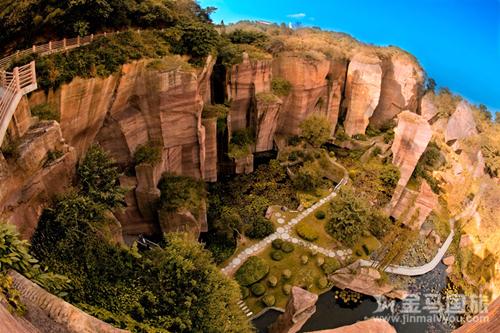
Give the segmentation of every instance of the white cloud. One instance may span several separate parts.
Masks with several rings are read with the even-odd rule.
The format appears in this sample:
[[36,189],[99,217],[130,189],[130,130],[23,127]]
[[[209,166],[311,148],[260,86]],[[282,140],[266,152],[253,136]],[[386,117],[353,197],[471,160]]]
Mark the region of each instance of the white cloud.
[[287,17],[292,18],[302,18],[306,17],[306,14],[304,13],[297,13],[295,14],[291,14],[287,15]]

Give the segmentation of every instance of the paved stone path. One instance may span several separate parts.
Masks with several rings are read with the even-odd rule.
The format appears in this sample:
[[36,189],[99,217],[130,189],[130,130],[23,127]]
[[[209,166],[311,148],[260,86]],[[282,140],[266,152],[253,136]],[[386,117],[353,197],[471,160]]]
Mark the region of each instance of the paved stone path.
[[268,236],[257,243],[243,250],[225,266],[221,271],[227,275],[231,275],[251,256],[255,255],[263,251],[274,240],[279,238],[302,246],[318,252],[330,257],[336,257],[341,260],[344,260],[348,255],[352,254],[352,250],[338,250],[336,251],[323,248],[309,242],[291,236],[290,233],[295,225],[313,213],[319,207],[333,199],[336,195],[341,186],[347,183],[347,178],[343,178],[340,183],[336,186],[332,192],[318,201],[312,206],[299,213],[298,215],[286,222],[285,217],[281,217],[281,213],[272,213],[276,216],[279,216],[277,221],[281,226],[276,229],[276,232]]

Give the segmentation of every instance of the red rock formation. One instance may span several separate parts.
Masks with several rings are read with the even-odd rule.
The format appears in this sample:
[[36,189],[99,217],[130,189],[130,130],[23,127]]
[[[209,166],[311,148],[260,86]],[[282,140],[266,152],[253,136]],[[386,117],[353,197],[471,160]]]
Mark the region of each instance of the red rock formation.
[[456,330],[453,331],[453,333],[498,333],[500,330],[500,298],[498,298],[488,306],[488,310],[486,312],[476,315],[472,320]]
[[423,82],[423,72],[412,58],[406,54],[397,54],[383,61],[382,66],[383,76],[379,103],[370,119],[370,123],[376,127],[380,127],[404,110],[408,110],[412,112],[416,112],[418,107],[418,94]]
[[346,91],[347,112],[344,126],[346,134],[350,136],[357,134],[364,134],[370,118],[373,114],[379,102],[382,82],[382,71],[380,59],[375,55],[360,53],[354,56],[350,61],[347,74]]
[[393,326],[383,319],[374,318],[363,321],[358,322],[354,324],[338,328],[311,332],[309,333],[397,333]]
[[251,104],[257,93],[270,92],[271,78],[271,60],[251,60],[246,52],[243,55],[243,62],[232,67],[230,77],[228,84],[229,99],[232,101],[230,110],[232,130],[236,131],[250,126],[250,114]]
[[271,98],[260,98],[257,95],[256,116],[256,137],[255,152],[260,152],[272,150],[274,145],[274,135],[277,127],[279,114],[282,104],[282,100],[270,94]]
[[418,161],[425,150],[432,136],[432,131],[430,126],[427,121],[420,116],[409,111],[404,111],[398,115],[398,124],[395,130],[395,137],[391,149],[393,153],[393,164],[399,167],[401,175],[391,202],[391,208],[396,205],[413,172]]
[[476,125],[475,121],[473,117],[472,112],[467,102],[461,101],[458,105],[455,111],[451,116],[448,122],[446,129],[445,135],[445,139],[447,143],[457,140],[463,139],[477,134]]
[[204,172],[203,179],[209,182],[213,182],[217,181],[217,118],[212,118],[208,119],[202,119],[202,125],[205,130],[204,138],[204,142],[201,146],[205,153],[200,155],[204,156]]
[[423,180],[418,192],[405,188],[391,213],[391,215],[412,229],[416,230],[420,229],[428,216],[438,205],[438,197],[432,190],[426,181]]
[[308,319],[315,313],[316,309],[315,305],[319,296],[298,287],[293,286],[291,292],[291,294],[285,308],[285,312],[278,317],[277,321],[270,326],[268,330],[269,333],[293,333],[298,332]]
[[420,115],[426,120],[431,123],[434,117],[438,114],[438,110],[433,101],[433,94],[434,93],[430,92],[426,94],[422,98],[421,102],[420,111]]
[[278,132],[282,134],[293,135],[299,134],[299,125],[310,114],[315,113],[324,115],[330,122],[333,129],[336,126],[344,84],[346,69],[345,61],[341,60],[328,60],[324,55],[317,53],[312,54],[308,57],[298,53],[285,52],[279,55],[273,62],[273,77],[282,78],[290,82],[292,87],[290,95],[282,97],[283,104],[279,119]]
[[252,172],[253,172],[254,168],[253,169],[254,159],[253,153],[248,155],[234,160],[235,166],[235,173],[238,174],[248,174]]

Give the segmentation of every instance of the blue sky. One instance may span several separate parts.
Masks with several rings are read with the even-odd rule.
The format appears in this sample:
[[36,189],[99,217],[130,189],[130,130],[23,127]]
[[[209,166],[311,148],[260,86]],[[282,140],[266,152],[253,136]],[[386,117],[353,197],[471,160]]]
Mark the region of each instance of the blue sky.
[[299,21],[308,26],[318,26],[324,29],[345,32],[364,42],[380,45],[396,45],[414,54],[419,60],[429,76],[435,79],[439,86],[446,86],[474,103],[482,103],[488,106],[491,111],[500,111],[500,0],[317,0],[199,0],[202,6],[216,6],[218,10],[211,18],[218,23],[222,19],[227,23],[234,22],[245,19],[260,19],[279,23]]

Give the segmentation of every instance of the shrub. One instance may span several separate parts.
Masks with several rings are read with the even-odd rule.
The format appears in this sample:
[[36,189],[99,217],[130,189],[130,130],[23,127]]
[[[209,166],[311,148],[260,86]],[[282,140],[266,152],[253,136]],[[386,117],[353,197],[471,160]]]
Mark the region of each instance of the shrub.
[[294,251],[294,245],[292,243],[285,241],[282,245],[281,250],[286,253],[290,253]]
[[270,255],[273,260],[276,261],[281,261],[283,258],[283,253],[279,250],[275,250],[273,251],[272,251]]
[[295,135],[288,138],[288,145],[295,146],[296,146],[301,143],[301,138],[299,136]]
[[321,256],[317,258],[316,261],[317,265],[321,267],[324,263],[325,262],[325,258],[322,256]]
[[282,271],[282,276],[284,280],[289,280],[291,278],[292,274],[291,270],[290,269],[286,269]]
[[323,181],[318,169],[313,163],[307,162],[300,168],[294,177],[293,180],[294,187],[298,190],[308,192],[315,190],[318,187],[322,185]]
[[124,205],[124,197],[125,191],[119,185],[119,178],[120,174],[118,170],[114,165],[114,161],[109,156],[101,147],[94,145],[89,148],[82,163],[78,167],[77,172],[81,191],[90,197],[94,201],[106,205],[109,209]]
[[258,297],[263,295],[265,294],[267,290],[263,283],[256,283],[251,286],[251,290],[252,294],[253,294]]
[[292,86],[290,82],[282,78],[281,78],[275,77],[277,78],[273,78],[271,84],[272,93],[278,96],[288,96],[292,88]]
[[284,284],[282,288],[283,294],[286,295],[290,295],[292,287],[290,284]]
[[47,153],[43,166],[46,167],[50,165],[55,161],[62,157],[64,154],[62,151],[58,150],[51,150],[47,151]]
[[304,265],[306,265],[308,263],[309,259],[310,258],[306,255],[302,255],[300,259],[301,259],[301,263]]
[[272,241],[272,247],[275,249],[281,249],[282,244],[283,246],[284,241],[281,239],[279,238]]
[[242,300],[247,299],[250,294],[250,292],[249,288],[245,287],[240,287],[241,293],[241,299],[244,299]]
[[300,124],[301,134],[304,139],[312,145],[316,147],[319,147],[329,139],[332,131],[331,125],[325,117],[321,116],[312,115],[305,120]]
[[236,271],[235,276],[236,281],[242,286],[248,286],[253,284],[263,279],[269,272],[269,266],[264,259],[256,256],[252,256]]
[[311,226],[304,222],[303,223],[299,223],[296,228],[296,231],[299,236],[303,239],[311,242],[317,240],[319,236],[318,232]]
[[372,151],[371,155],[374,157],[375,157],[382,153],[382,151],[380,147],[376,146]]
[[327,274],[327,275],[332,273],[340,268],[340,264],[336,258],[328,257],[326,257],[324,262],[322,266],[321,264],[321,267],[325,274]]
[[161,192],[160,201],[160,209],[169,212],[174,212],[180,209],[185,209],[191,212],[196,216],[200,211],[206,196],[205,187],[204,182],[190,177],[182,176],[167,173],[162,176],[158,186]]
[[47,103],[42,103],[44,104],[38,104],[31,108],[31,115],[39,118],[39,120],[52,120],[59,121],[60,116],[56,108],[52,105]]
[[296,151],[292,151],[288,156],[288,161],[292,161],[291,162],[298,160],[298,153]]
[[317,283],[318,288],[321,289],[325,289],[328,285],[328,280],[325,276],[321,276],[323,277],[318,278]]
[[267,219],[261,216],[256,216],[252,221],[249,228],[245,233],[245,235],[252,239],[262,239],[270,235],[275,231],[273,223]]
[[371,252],[367,245],[366,244],[362,244],[362,248],[364,253],[365,253],[365,255],[369,256]]
[[315,214],[316,219],[321,220],[325,219],[326,215],[326,213],[324,211],[320,210],[318,211],[316,211]]
[[354,139],[360,141],[366,141],[367,139],[366,135],[362,134],[357,134],[353,136]]
[[149,141],[142,145],[138,146],[134,153],[134,165],[147,164],[156,165],[161,161],[162,155],[162,151],[161,144]]
[[276,287],[276,286],[278,282],[278,280],[276,276],[269,276],[268,279],[268,285],[271,287]]
[[267,295],[262,298],[262,300],[263,304],[267,307],[269,307],[274,306],[276,301],[274,296],[272,295]]
[[263,46],[268,40],[268,36],[261,32],[252,31],[237,29],[227,35],[228,39],[233,43],[238,44],[253,44],[259,46]]

